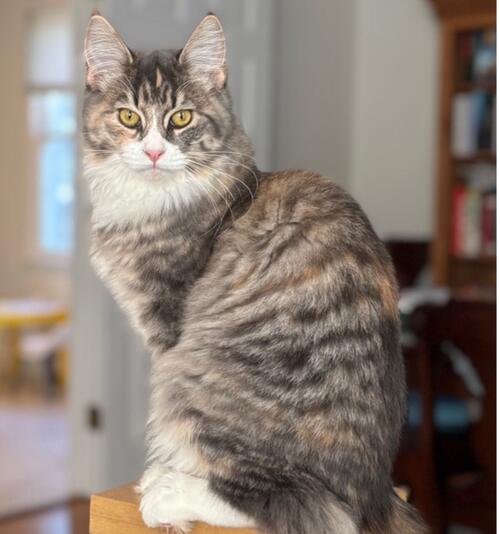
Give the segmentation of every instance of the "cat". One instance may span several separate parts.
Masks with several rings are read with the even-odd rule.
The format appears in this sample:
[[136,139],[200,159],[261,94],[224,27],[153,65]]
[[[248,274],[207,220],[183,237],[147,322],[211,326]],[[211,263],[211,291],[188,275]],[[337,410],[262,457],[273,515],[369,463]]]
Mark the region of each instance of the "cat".
[[84,171],[89,183],[92,204],[91,261],[152,354],[150,417],[148,423],[148,466],[138,486],[142,518],[149,527],[170,526],[187,533],[195,520],[228,527],[247,527],[274,534],[420,533],[428,531],[415,511],[392,492],[391,471],[405,412],[404,368],[400,351],[397,289],[391,260],[358,204],[331,180],[311,172],[295,171],[264,173],[256,167],[252,145],[234,113],[227,85],[226,42],[220,21],[211,13],[204,18],[181,50],[146,53],[131,51],[105,18],[95,13],[90,20],[85,39],[86,85],[84,104]]

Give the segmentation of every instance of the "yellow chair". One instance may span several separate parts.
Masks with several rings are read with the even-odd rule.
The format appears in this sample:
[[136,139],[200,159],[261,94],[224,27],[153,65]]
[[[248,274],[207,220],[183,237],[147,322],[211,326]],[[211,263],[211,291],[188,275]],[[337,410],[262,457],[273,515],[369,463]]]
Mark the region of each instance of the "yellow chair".
[[[14,383],[19,377],[20,367],[20,346],[19,342],[21,329],[28,327],[43,325],[49,326],[68,320],[68,312],[65,306],[59,302],[53,300],[45,299],[25,298],[27,299],[0,299],[0,327],[6,332],[8,339],[8,350],[10,365],[10,377]],[[66,380],[66,351],[62,350],[58,352],[56,366],[58,370],[59,379],[60,383],[64,384]]]

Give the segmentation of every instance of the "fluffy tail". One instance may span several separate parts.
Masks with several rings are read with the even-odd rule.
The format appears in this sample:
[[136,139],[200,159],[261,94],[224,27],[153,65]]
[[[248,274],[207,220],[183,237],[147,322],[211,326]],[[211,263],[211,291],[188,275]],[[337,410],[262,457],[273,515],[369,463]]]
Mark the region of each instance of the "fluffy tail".
[[389,512],[384,521],[378,521],[374,524],[367,524],[361,526],[353,513],[331,493],[314,494],[309,491],[307,495],[301,492],[301,494],[289,494],[267,503],[265,517],[261,518],[264,531],[272,534],[426,534],[430,532],[412,506],[393,495]]
[[363,534],[428,534],[430,531],[423,521],[414,507],[400,499],[395,493],[391,498],[391,505],[389,513],[383,524],[368,525],[360,531]]
[[361,534],[360,530],[346,506],[339,502],[331,493],[319,494],[309,491],[300,491],[276,496],[268,502],[264,516],[260,518],[259,524],[263,531],[269,534]]

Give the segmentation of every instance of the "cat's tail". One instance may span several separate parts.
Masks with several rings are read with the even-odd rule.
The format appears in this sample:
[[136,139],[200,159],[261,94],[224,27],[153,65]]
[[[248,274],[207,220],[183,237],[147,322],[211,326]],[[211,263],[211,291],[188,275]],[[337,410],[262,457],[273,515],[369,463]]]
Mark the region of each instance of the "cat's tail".
[[309,492],[302,489],[278,494],[268,501],[265,511],[259,525],[263,531],[270,534],[361,534],[360,530],[346,506],[336,499],[332,493],[326,492],[317,493],[309,487]]
[[275,501],[271,500],[266,508],[266,517],[263,523],[264,530],[272,534],[418,534],[426,534],[430,532],[414,508],[394,494],[391,498],[390,508],[385,520],[371,524],[360,526],[349,508],[341,502],[330,492],[309,492],[282,495]]
[[362,534],[429,534],[430,530],[425,524],[414,507],[401,499],[394,493],[391,497],[390,509],[386,520],[381,524],[377,524],[369,525],[361,530]]

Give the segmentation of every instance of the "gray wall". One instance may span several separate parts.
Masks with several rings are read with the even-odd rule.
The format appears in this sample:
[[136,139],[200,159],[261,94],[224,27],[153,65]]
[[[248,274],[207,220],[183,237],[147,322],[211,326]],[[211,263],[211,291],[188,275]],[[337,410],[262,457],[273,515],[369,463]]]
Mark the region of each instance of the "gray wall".
[[276,72],[274,130],[275,164],[276,168],[306,168],[323,173],[350,190],[368,214],[376,230],[384,237],[415,238],[430,238],[433,231],[433,201],[435,162],[435,120],[437,109],[438,54],[438,24],[430,2],[422,0],[279,0],[276,30]]
[[353,123],[353,102],[354,59],[356,41],[355,28],[356,2],[349,0],[326,1],[322,0],[279,0],[276,31],[276,39],[275,134],[275,164],[277,168],[302,168],[314,170],[331,177],[338,183],[347,185],[349,178],[351,132]]
[[357,0],[355,74],[353,107],[354,115],[351,133],[351,168],[349,188],[368,214],[375,228],[383,237],[412,238],[429,238],[433,233],[433,199],[435,174],[435,138],[438,94],[438,24],[430,2],[422,0]]

